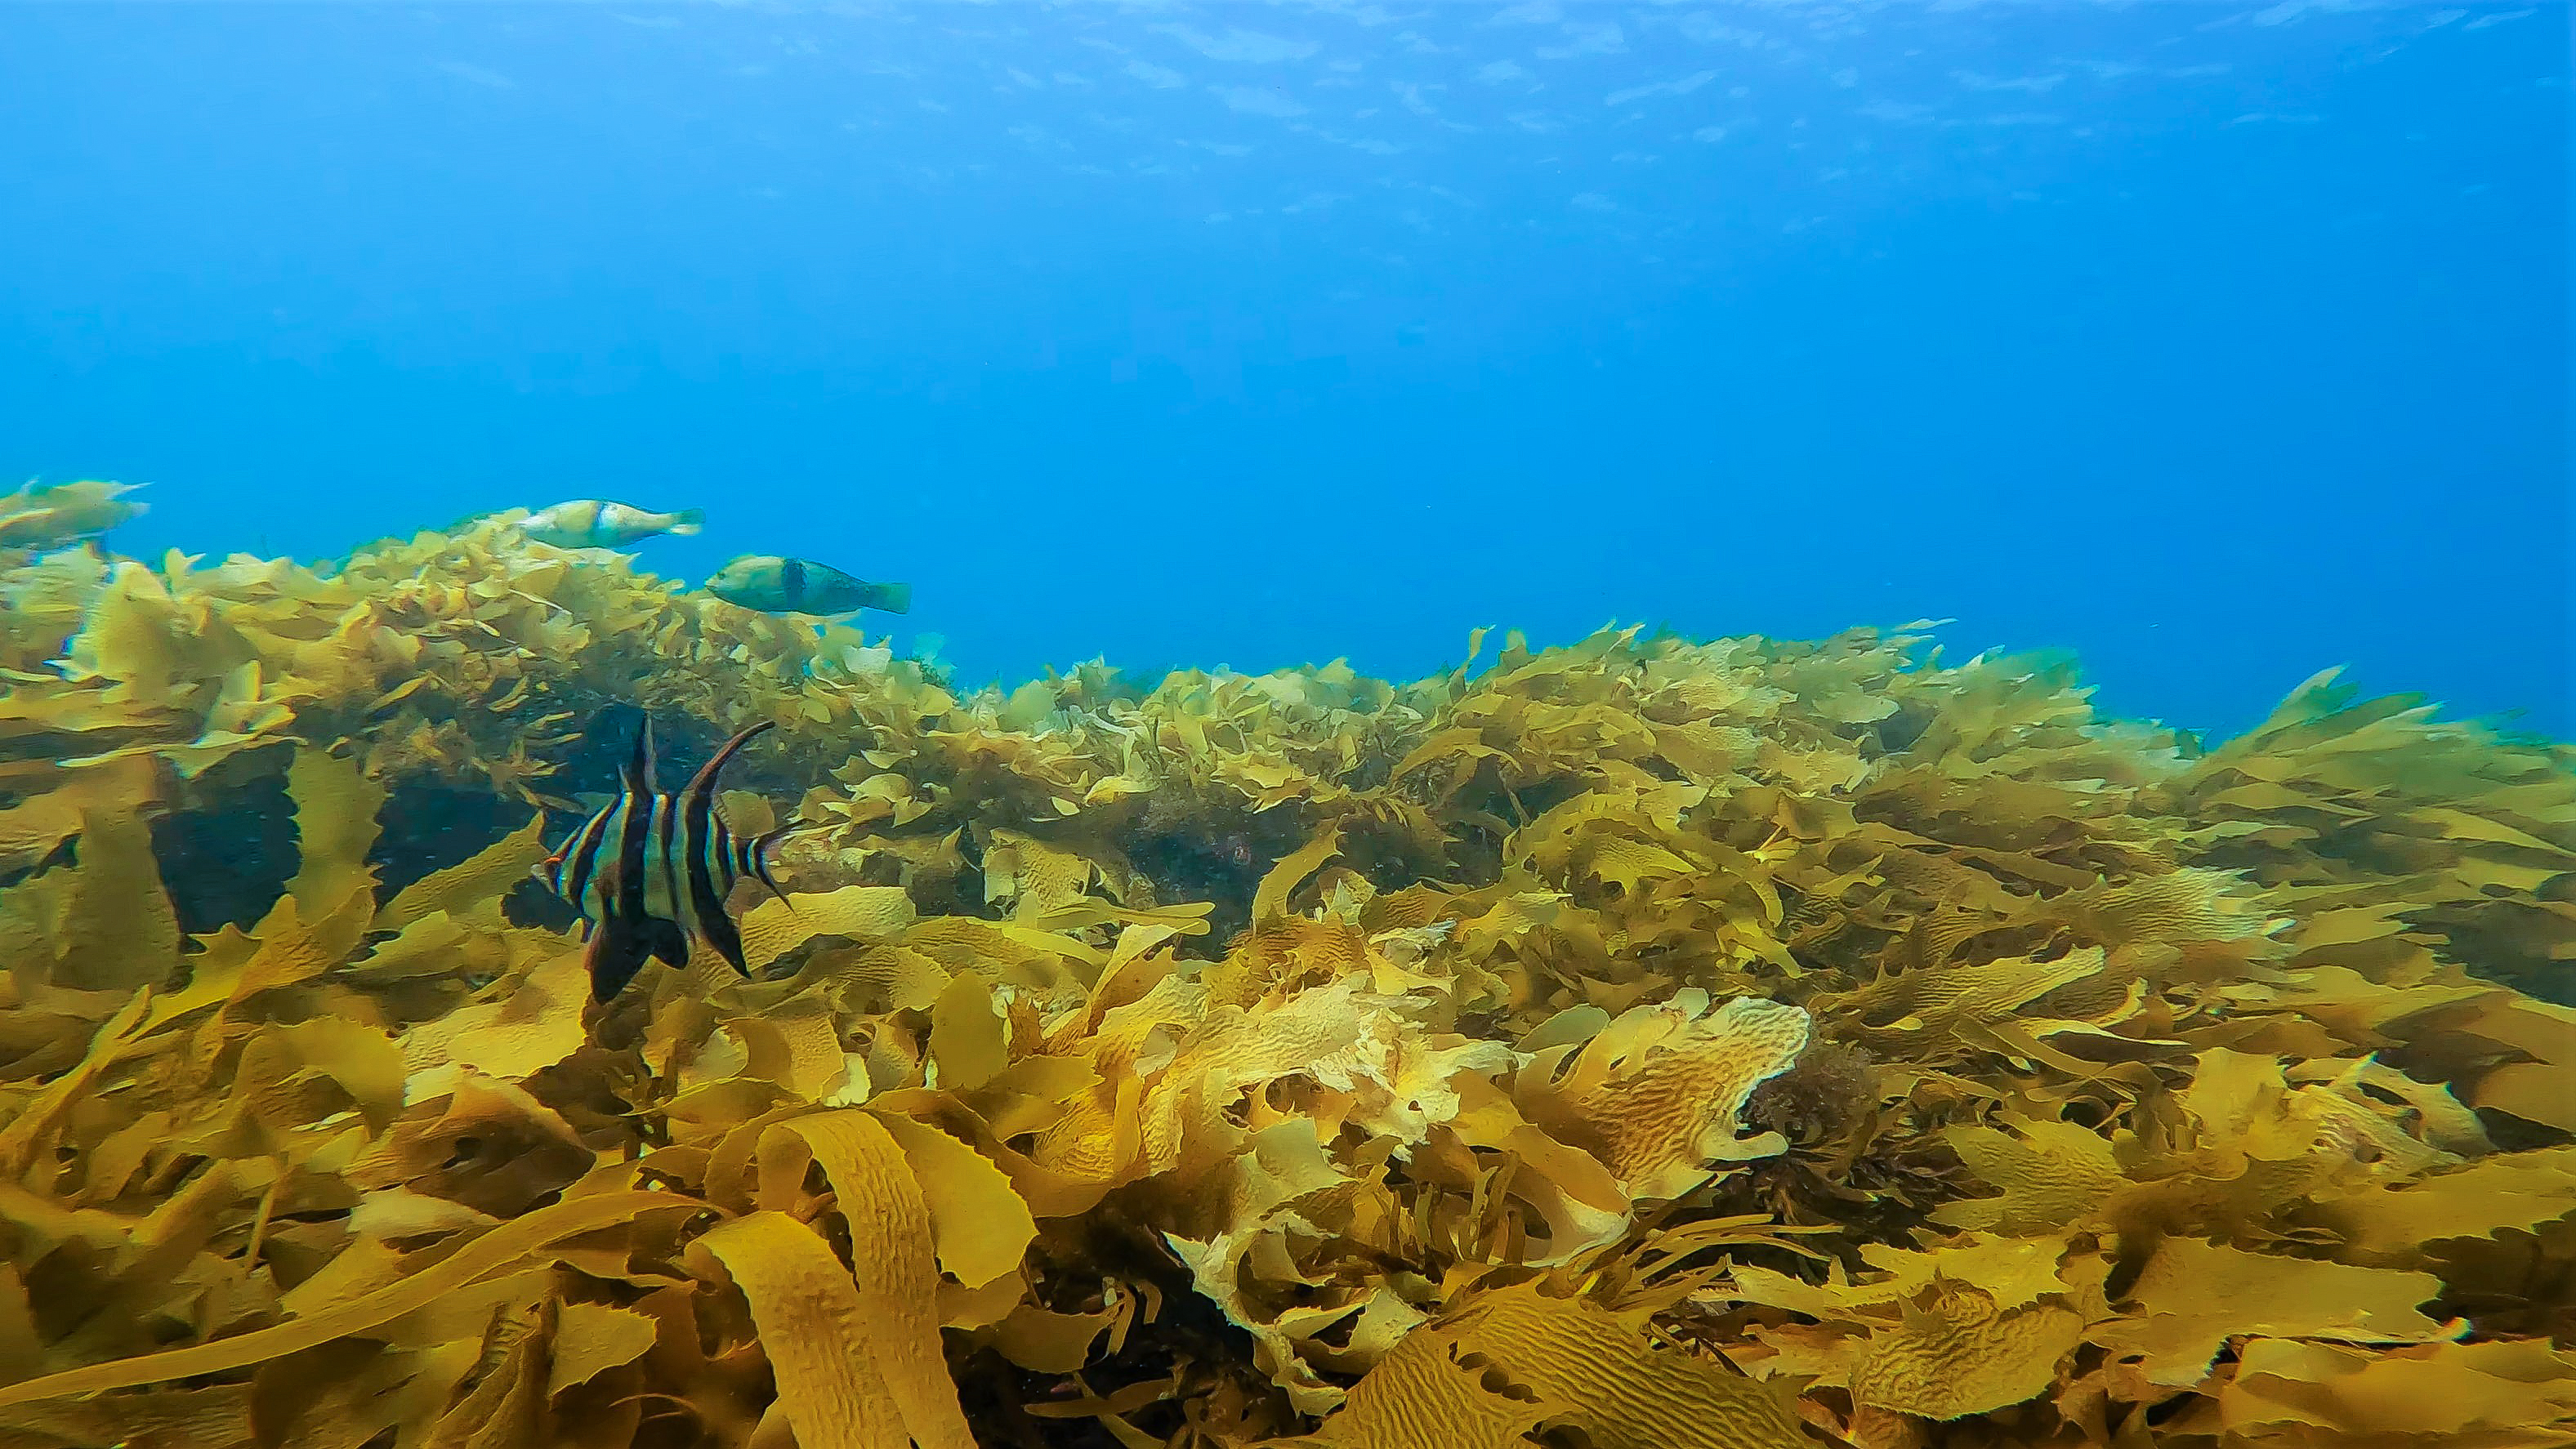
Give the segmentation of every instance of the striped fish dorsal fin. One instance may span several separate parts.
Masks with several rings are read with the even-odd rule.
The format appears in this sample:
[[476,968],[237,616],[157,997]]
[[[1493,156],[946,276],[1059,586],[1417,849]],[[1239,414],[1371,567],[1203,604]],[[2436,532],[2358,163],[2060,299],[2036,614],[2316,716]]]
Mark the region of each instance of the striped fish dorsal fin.
[[712,801],[717,780],[723,768],[738,751],[751,740],[776,727],[775,721],[762,721],[734,735],[694,774],[682,792],[683,798],[693,802],[700,799]]
[[600,925],[605,928],[612,924],[606,916],[615,916],[623,944],[639,943],[647,914],[647,852],[658,801],[649,781],[652,758],[649,715],[637,734],[632,752],[620,771],[623,808],[617,813],[618,840],[603,843],[614,849],[615,873],[608,881],[615,894]]
[[750,974],[739,933],[715,885],[716,863],[709,855],[714,838],[712,827],[716,787],[724,765],[750,740],[776,726],[766,720],[736,734],[694,774],[675,802],[686,852],[690,894],[697,904],[698,926],[711,945],[742,975]]
[[657,778],[658,753],[653,740],[651,718],[648,714],[643,720],[638,733],[630,766],[631,776],[627,784],[631,793],[648,796],[660,793]]

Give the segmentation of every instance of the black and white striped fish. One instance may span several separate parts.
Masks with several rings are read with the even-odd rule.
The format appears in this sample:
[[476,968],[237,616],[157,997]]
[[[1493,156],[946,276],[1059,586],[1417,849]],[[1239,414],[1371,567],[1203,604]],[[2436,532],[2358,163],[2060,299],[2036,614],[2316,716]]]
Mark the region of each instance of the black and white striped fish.
[[637,735],[633,754],[623,767],[618,795],[584,823],[533,874],[592,924],[585,960],[595,1000],[606,1001],[626,985],[651,956],[677,967],[686,963],[692,936],[705,940],[736,969],[748,975],[740,933],[725,904],[737,879],[750,875],[784,898],[768,871],[766,853],[794,824],[748,838],[731,832],[714,803],[721,768],[750,740],[775,726],[764,721],[734,736],[674,795],[658,790],[649,718]]

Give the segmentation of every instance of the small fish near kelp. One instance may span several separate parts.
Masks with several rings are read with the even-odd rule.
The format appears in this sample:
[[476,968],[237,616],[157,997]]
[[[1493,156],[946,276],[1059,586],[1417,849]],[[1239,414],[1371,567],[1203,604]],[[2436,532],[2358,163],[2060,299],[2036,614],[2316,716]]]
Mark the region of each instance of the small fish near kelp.
[[706,589],[718,598],[742,608],[773,614],[839,615],[869,608],[896,614],[908,613],[912,593],[908,584],[866,582],[835,568],[808,560],[773,556],[743,556],[730,561],[706,581]]
[[595,1001],[610,1000],[653,957],[679,968],[688,961],[691,938],[704,940],[740,973],[750,975],[737,925],[726,904],[736,881],[749,875],[784,898],[768,869],[767,854],[796,824],[744,838],[731,831],[714,803],[721,769],[747,742],[775,726],[767,721],[732,736],[676,795],[659,791],[649,718],[640,729],[614,798],[573,832],[532,874],[591,923],[585,959]]
[[146,511],[146,505],[121,501],[121,496],[138,486],[91,480],[53,484],[32,481],[14,492],[0,496],[0,548],[46,550],[94,537]]
[[658,513],[615,501],[575,500],[555,504],[532,515],[518,525],[528,539],[564,548],[617,548],[659,535],[692,536],[702,531],[703,509],[687,509]]

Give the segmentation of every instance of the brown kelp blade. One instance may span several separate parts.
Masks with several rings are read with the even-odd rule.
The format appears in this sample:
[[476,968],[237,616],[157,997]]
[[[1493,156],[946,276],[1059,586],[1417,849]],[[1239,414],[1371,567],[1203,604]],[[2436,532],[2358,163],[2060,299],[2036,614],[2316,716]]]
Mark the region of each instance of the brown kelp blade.
[[[605,563],[575,567],[491,531],[387,543],[322,574],[281,562],[0,560],[0,970],[0,1442],[102,1445],[946,1444],[1463,1445],[2114,1444],[2127,1449],[2500,1449],[2576,1439],[2576,1370],[2560,1288],[2576,1271],[2576,1011],[2564,1003],[2576,854],[2576,755],[2318,682],[2245,738],[2206,750],[2096,712],[2079,679],[2048,659],[1931,657],[1906,635],[1698,641],[1621,632],[1405,683],[1321,668],[1124,685],[1092,668],[1004,692],[959,692],[851,632],[776,626]],[[774,720],[810,833],[763,848],[798,894],[740,917],[755,982],[634,969],[669,942],[621,911],[625,988],[601,1008],[571,940],[505,908],[537,845],[526,831],[453,863],[412,858],[444,828],[496,836],[551,774],[587,769],[548,705],[636,675],[661,712]],[[210,871],[190,831],[242,844]]]

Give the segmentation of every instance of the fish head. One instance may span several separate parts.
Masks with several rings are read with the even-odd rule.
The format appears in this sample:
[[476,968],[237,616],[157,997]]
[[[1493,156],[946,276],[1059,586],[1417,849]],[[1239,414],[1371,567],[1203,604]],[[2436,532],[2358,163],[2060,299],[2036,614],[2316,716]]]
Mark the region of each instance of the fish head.
[[758,584],[764,565],[771,561],[758,556],[742,556],[729,561],[714,572],[706,582],[710,590],[743,589]]

